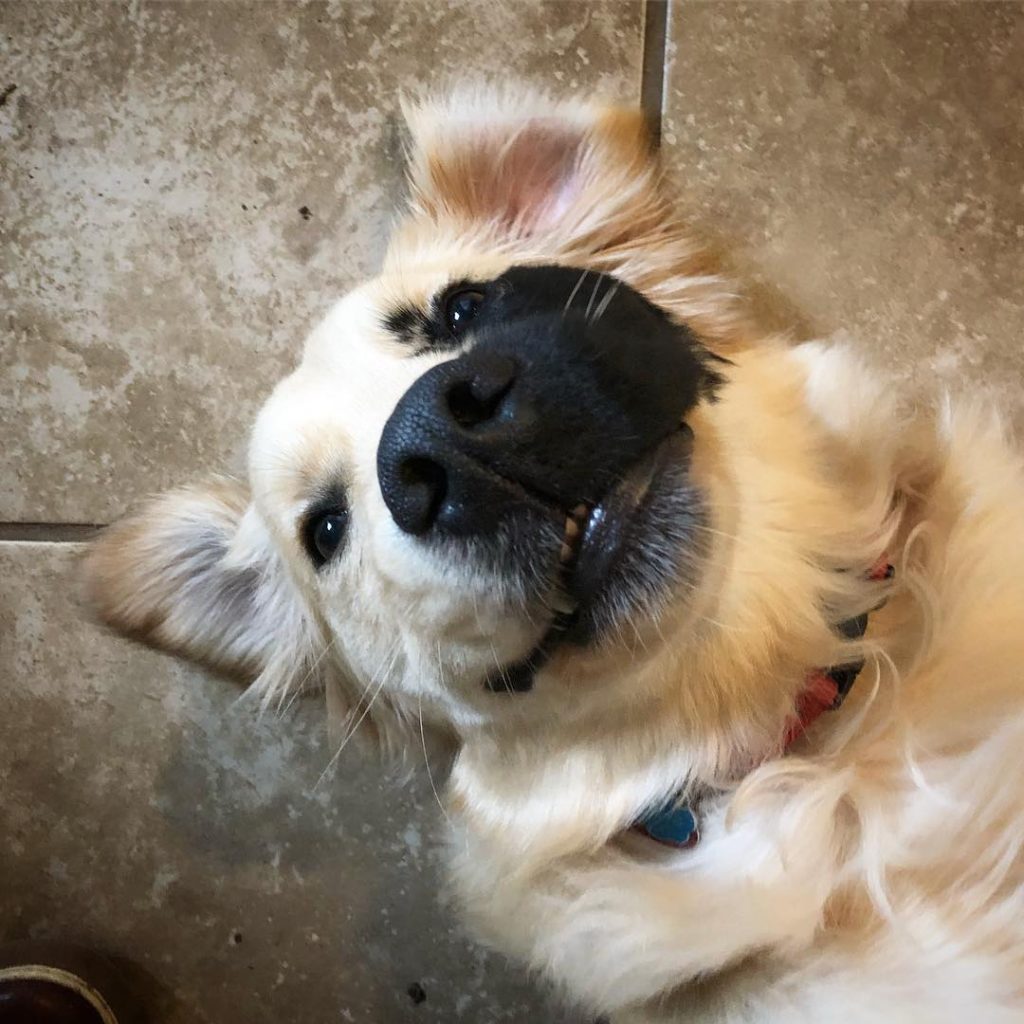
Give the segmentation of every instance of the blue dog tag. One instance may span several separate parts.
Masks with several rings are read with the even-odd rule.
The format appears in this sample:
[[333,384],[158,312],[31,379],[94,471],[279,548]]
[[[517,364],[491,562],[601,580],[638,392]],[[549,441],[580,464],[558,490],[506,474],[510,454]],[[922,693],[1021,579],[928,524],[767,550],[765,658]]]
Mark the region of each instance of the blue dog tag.
[[645,813],[634,823],[633,827],[657,842],[680,848],[692,848],[700,839],[697,817],[692,808],[685,805],[677,805],[672,799],[661,806]]

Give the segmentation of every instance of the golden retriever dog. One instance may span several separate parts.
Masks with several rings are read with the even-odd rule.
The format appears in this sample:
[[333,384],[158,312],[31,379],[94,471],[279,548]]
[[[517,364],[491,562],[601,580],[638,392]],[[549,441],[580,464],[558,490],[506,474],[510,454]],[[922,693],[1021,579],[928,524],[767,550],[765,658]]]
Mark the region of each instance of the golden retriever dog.
[[480,938],[542,972],[580,1004],[617,1022],[957,1022],[1024,1022],[1024,476],[996,415],[982,405],[946,400],[908,410],[851,346],[790,344],[757,329],[675,208],[639,111],[483,88],[410,104],[409,198],[378,275],[337,302],[307,341],[298,368],[275,388],[254,425],[245,484],[224,478],[161,496],[100,538],[87,562],[90,594],[102,618],[122,632],[253,684],[269,706],[302,689],[323,689],[331,715],[388,752],[449,751],[450,879],[466,918]]

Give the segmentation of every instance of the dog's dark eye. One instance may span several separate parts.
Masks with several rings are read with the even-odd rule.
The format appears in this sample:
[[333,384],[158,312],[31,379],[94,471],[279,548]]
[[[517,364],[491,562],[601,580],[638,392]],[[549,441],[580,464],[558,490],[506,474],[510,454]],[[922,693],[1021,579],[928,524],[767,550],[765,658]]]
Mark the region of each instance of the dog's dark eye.
[[304,540],[307,551],[315,566],[319,568],[334,556],[344,540],[349,517],[346,509],[335,509],[316,513],[307,520],[304,530]]
[[466,288],[453,292],[447,299],[445,305],[445,321],[449,331],[456,335],[462,332],[466,327],[477,315],[485,298],[484,293],[477,289]]

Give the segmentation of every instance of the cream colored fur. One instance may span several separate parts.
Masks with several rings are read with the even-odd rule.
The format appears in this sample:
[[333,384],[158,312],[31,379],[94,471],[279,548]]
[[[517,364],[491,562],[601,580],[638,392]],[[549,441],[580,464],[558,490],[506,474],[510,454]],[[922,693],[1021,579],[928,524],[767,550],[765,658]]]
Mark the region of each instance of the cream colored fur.
[[[477,934],[545,974],[585,1006],[626,1022],[1018,1022],[1024,1020],[1024,667],[1024,475],[992,412],[955,401],[927,413],[902,408],[879,375],[848,348],[764,338],[744,319],[728,285],[679,221],[636,112],[512,93],[464,92],[446,101],[411,105],[411,198],[378,277],[341,299],[307,343],[299,368],[275,390],[254,428],[247,487],[226,481],[163,497],[108,533],[89,559],[90,588],[102,616],[121,630],[256,683],[270,705],[301,688],[322,688],[347,725],[397,753],[448,752],[453,762],[445,796],[453,886]],[[526,262],[556,262],[614,273],[692,326],[711,349],[730,358],[718,403],[702,402],[689,420],[695,436],[693,472],[712,512],[699,584],[588,655],[560,652],[528,695],[492,695],[479,684],[490,668],[522,656],[536,642],[538,625],[515,592],[472,566],[433,554],[393,525],[376,484],[375,451],[384,424],[402,393],[442,354],[412,358],[381,327],[381,312],[397,301],[422,303],[452,280],[489,277]],[[808,669],[857,656],[867,662],[848,702],[781,757],[779,741]],[[297,523],[312,493],[335,474],[344,479],[352,512],[348,550],[318,575],[299,545]],[[687,787],[707,793],[701,843],[691,851],[666,850],[626,830],[643,807]],[[838,641],[830,623],[875,605],[883,593],[864,574],[886,552],[898,569],[863,643]]]

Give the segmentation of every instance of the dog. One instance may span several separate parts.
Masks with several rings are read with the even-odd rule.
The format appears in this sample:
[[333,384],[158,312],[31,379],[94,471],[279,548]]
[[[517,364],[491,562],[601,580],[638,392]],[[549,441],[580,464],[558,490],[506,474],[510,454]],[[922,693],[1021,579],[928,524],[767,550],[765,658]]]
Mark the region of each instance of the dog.
[[450,880],[466,919],[481,939],[539,971],[580,1004],[620,1024],[667,1022],[1019,1022],[1024,1020],[1024,474],[997,415],[979,400],[907,404],[850,344],[791,343],[757,329],[729,281],[677,212],[639,110],[510,90],[467,89],[409,103],[409,196],[378,275],[339,300],[308,339],[297,369],[277,386],[256,420],[244,484],[224,477],[159,497],[108,530],[87,556],[88,593],[102,620],[123,633],[252,684],[269,707],[303,690],[324,691],[331,718],[390,755],[447,752]]

